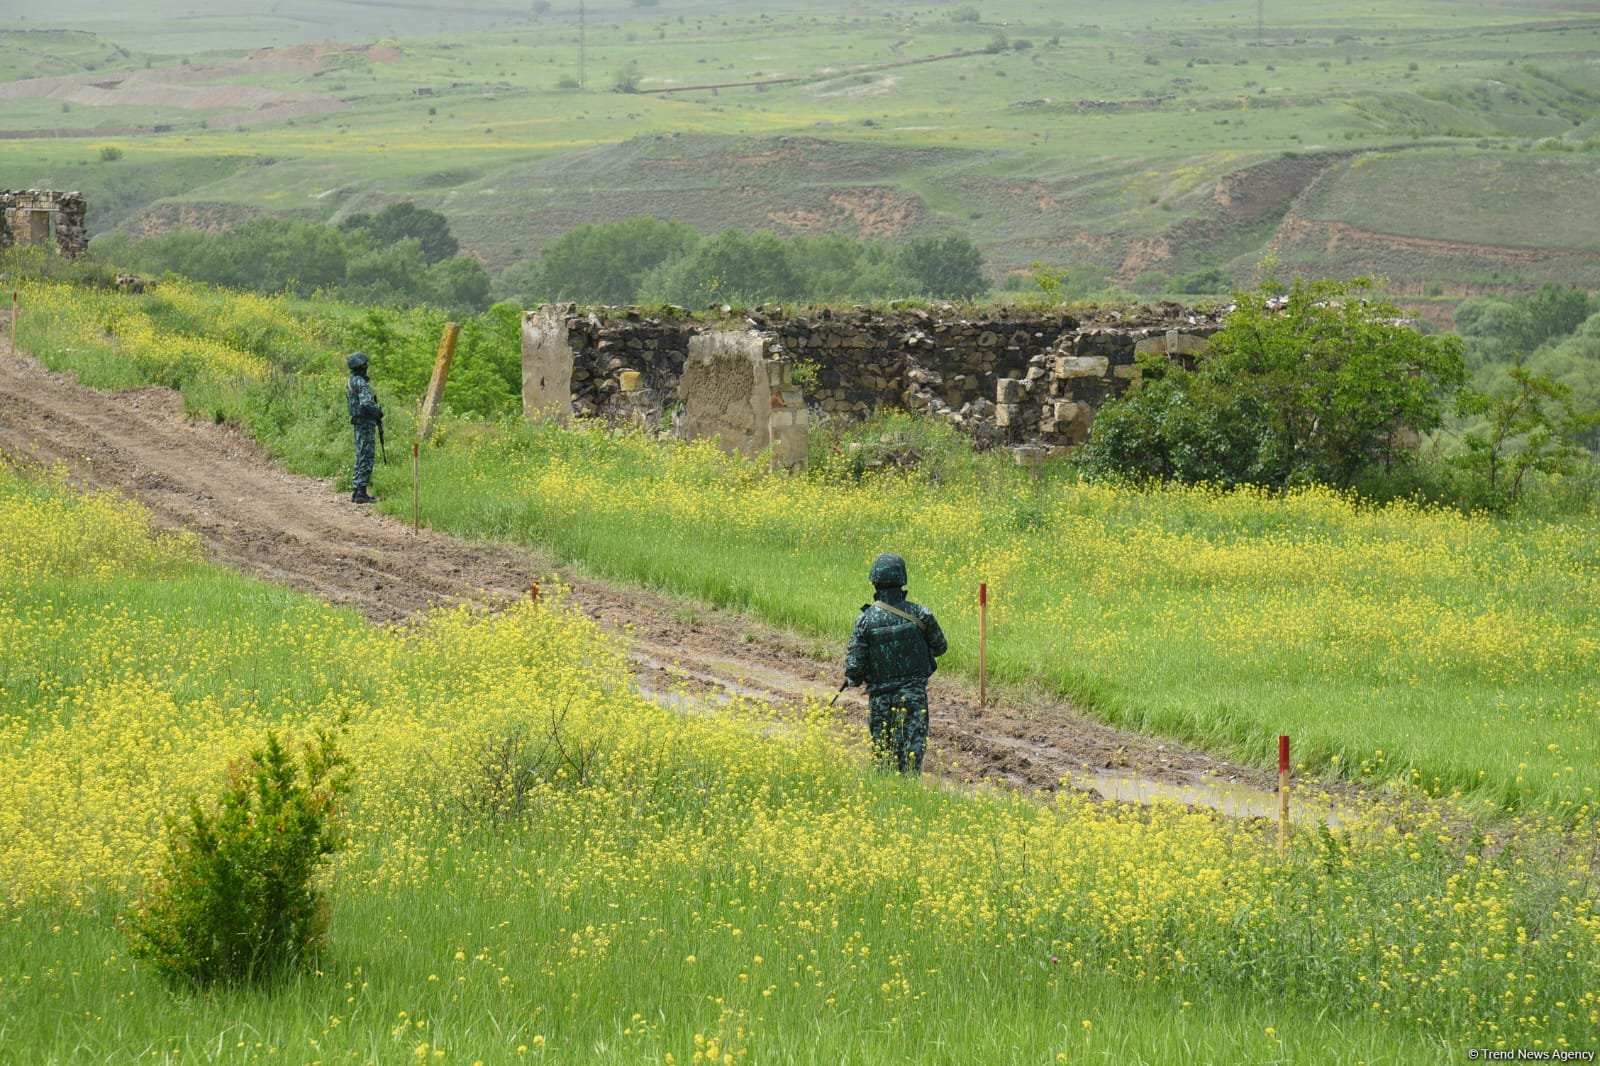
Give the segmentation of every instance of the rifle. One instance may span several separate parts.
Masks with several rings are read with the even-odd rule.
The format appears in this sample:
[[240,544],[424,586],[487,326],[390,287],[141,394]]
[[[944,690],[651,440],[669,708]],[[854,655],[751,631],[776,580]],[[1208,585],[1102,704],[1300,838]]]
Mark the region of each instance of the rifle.
[[850,682],[847,680],[843,682],[838,690],[827,706],[833,706],[839,695],[841,695],[846,688],[850,687]]
[[389,461],[387,457],[383,421],[381,417],[377,420],[377,430],[380,447],[380,453],[384,464],[388,465]]

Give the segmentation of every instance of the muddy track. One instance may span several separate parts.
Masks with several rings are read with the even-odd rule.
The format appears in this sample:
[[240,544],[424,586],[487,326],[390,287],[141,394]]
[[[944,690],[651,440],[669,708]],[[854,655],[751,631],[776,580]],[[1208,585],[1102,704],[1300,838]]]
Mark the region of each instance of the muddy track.
[[[93,391],[8,349],[0,336],[0,455],[24,465],[63,466],[78,486],[119,491],[151,509],[159,526],[193,531],[213,558],[232,567],[358,610],[375,622],[399,621],[433,604],[504,601],[526,595],[531,581],[555,578],[569,588],[569,603],[612,631],[626,631],[644,689],[752,695],[792,705],[808,695],[830,696],[837,686],[851,613],[842,607],[838,647],[775,630],[750,618],[600,581],[533,550],[465,541],[426,530],[414,535],[407,523],[353,503],[327,483],[285,472],[237,429],[187,419],[176,392],[150,387],[114,395]],[[1068,773],[1079,779],[1138,778],[1178,786],[1234,785],[1271,788],[1266,773],[1213,759],[1200,751],[1103,726],[1066,704],[1029,696],[1025,707],[1005,698],[981,708],[964,681],[936,676],[931,687],[933,714],[929,766],[935,773],[964,782],[988,781],[1019,789],[1052,791]],[[839,698],[853,720],[864,723],[866,702],[855,689]]]

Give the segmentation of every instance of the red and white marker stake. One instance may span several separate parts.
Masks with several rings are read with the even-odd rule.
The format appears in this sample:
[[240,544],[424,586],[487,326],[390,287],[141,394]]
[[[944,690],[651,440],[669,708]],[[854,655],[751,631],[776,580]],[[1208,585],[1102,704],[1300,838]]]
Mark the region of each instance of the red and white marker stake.
[[1290,736],[1281,734],[1278,739],[1279,745],[1279,825],[1278,846],[1280,855],[1286,854],[1288,839],[1289,790],[1290,770]]
[[987,647],[987,583],[980,583],[979,596],[980,615],[979,620],[979,653],[980,707],[986,706],[986,669]]

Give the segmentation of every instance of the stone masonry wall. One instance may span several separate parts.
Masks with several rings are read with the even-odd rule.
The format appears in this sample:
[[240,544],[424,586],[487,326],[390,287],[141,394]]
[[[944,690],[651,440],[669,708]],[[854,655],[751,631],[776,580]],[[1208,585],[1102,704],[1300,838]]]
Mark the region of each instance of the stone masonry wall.
[[[1073,445],[1085,438],[1095,411],[1136,377],[1135,353],[1143,350],[1191,359],[1222,324],[1215,314],[1168,305],[1109,313],[1085,322],[1060,311],[997,310],[985,315],[963,315],[952,307],[936,310],[788,312],[766,309],[725,316],[654,315],[632,309],[580,314],[572,305],[549,305],[524,315],[525,380],[530,321],[565,335],[571,351],[571,412],[659,426],[671,420],[692,337],[709,332],[753,329],[774,336],[773,352],[800,367],[815,367],[815,382],[806,386],[805,401],[817,418],[858,419],[883,408],[907,409],[943,418],[982,444],[1031,445],[1047,449]],[[625,370],[639,373],[628,392],[622,388]]]
[[30,189],[26,190],[0,190],[0,252],[16,244],[28,245],[46,243],[49,239],[49,216],[54,216],[55,249],[64,258],[75,258],[87,251],[86,204],[80,193]]

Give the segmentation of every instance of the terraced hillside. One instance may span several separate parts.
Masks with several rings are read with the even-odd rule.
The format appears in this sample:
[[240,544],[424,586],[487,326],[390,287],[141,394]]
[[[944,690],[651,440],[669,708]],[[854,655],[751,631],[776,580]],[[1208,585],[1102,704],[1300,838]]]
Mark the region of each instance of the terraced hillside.
[[1378,12],[1357,3],[1249,5],[1156,3],[1112,11],[1091,3],[845,4],[597,1],[583,5],[479,3],[446,10],[333,4],[310,8],[186,15],[170,4],[96,14],[72,2],[36,17],[39,29],[0,32],[0,171],[6,185],[80,188],[91,198],[91,228],[156,232],[176,226],[220,227],[263,212],[334,220],[405,198],[445,212],[465,246],[495,272],[527,259],[574,224],[650,213],[707,229],[768,227],[784,235],[838,230],[887,239],[961,230],[983,247],[994,282],[1036,261],[1143,292],[1174,291],[1206,277],[1246,282],[1265,254],[1310,273],[1383,273],[1403,291],[1439,294],[1529,287],[1548,280],[1600,287],[1600,218],[1583,207],[1600,147],[1600,22],[1585,3],[1444,3]]

